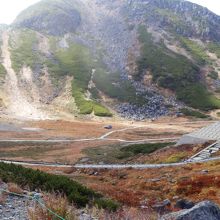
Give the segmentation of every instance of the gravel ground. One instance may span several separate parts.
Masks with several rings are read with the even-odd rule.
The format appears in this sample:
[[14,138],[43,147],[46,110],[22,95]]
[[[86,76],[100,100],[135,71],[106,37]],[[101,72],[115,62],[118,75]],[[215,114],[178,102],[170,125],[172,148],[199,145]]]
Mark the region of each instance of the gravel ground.
[[[28,215],[27,211],[28,207],[34,206],[33,205],[33,201],[31,201],[27,198],[17,196],[9,195],[2,193],[0,195],[0,219],[3,220],[28,220]],[[0,190],[7,190],[7,184],[1,183],[0,186]]]
[[28,201],[28,199],[23,198],[9,195],[3,205],[0,205],[0,219],[3,220],[28,220],[28,215],[27,210],[28,206],[30,206],[32,202]]
[[[0,220],[29,220],[28,215],[28,208],[30,208],[34,206],[35,204],[35,202],[27,198],[18,196],[11,195],[7,195],[7,194],[1,192],[1,190],[7,190],[7,184],[4,183],[0,183]],[[78,210],[78,220],[98,220],[82,210]]]

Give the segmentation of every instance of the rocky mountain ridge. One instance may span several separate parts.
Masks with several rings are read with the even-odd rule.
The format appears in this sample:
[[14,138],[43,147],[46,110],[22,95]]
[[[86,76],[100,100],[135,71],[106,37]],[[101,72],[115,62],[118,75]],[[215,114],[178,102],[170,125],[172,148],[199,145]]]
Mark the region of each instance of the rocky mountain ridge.
[[[52,109],[56,108],[58,113],[62,111],[75,115],[79,113],[88,117],[99,116],[111,116],[118,113],[123,117],[141,120],[145,118],[153,118],[176,113],[186,106],[202,111],[220,108],[219,91],[220,82],[219,78],[220,70],[220,17],[211,12],[207,9],[187,1],[179,0],[108,0],[73,0],[69,1],[61,0],[44,0],[26,9],[21,13],[7,31],[9,38],[9,48],[12,67],[18,76],[18,88],[22,88],[29,103],[39,103],[37,108]],[[8,109],[7,92],[1,95],[3,109]],[[3,63],[2,72],[3,77],[8,71]],[[31,88],[32,94],[28,92]],[[29,78],[25,77],[29,74]]]

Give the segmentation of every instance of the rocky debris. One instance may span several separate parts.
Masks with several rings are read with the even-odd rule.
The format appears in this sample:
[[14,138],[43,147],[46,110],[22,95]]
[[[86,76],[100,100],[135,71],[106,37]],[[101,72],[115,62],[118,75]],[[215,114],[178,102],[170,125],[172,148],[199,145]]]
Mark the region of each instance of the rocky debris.
[[3,183],[0,184],[0,196],[1,200],[0,207],[0,219],[3,220],[28,220],[28,207],[34,206],[33,205],[33,201],[28,199],[27,197],[23,197],[11,195],[9,195],[3,192],[1,192],[1,190],[7,190],[7,184]]
[[127,119],[131,119],[139,121],[143,120],[147,118],[157,118],[161,116],[164,116],[168,114],[168,109],[167,109],[164,107],[160,106],[160,104],[153,101],[155,103],[148,104],[141,106],[133,105],[129,103],[126,103],[118,105],[117,110],[118,113],[123,117]]
[[[33,208],[35,205],[36,201],[33,200],[29,197],[34,197],[34,198],[43,202],[41,193],[34,192],[24,191],[24,197],[22,196],[18,196],[1,192],[1,190],[6,190],[7,192],[8,185],[2,182],[0,184],[0,219],[3,220],[29,220],[28,215],[28,208]],[[78,220],[99,220],[91,214],[90,214],[89,210],[85,210],[79,209],[80,210],[76,210],[76,215]],[[94,175],[98,175],[97,171]]]
[[159,213],[164,213],[168,211],[170,209],[168,209],[171,205],[171,201],[168,199],[167,199],[162,202],[156,204],[152,206],[153,209]]
[[179,199],[176,203],[175,207],[177,208],[184,209],[191,209],[195,204],[191,201],[189,201],[185,199]]
[[146,100],[146,102],[141,104],[142,105],[137,105],[129,103],[124,103],[120,104],[116,107],[116,111],[123,117],[128,119],[139,120],[137,121],[143,120],[149,118],[153,119],[171,114],[171,113],[168,106],[172,106],[177,110],[183,107],[182,103],[177,102],[174,96],[167,99],[164,96],[160,95],[156,88],[144,86],[141,82],[131,80],[133,87],[135,88],[137,97],[142,97],[143,100]]
[[208,201],[203,201],[194,206],[193,208],[185,210],[181,210],[181,211],[165,215],[160,218],[160,220],[219,220],[220,218],[220,209],[215,203]]
[[0,219],[5,220],[28,220],[28,210],[27,208],[33,205],[33,201],[30,201],[29,199],[22,197],[8,195],[5,202],[1,205],[0,206]]

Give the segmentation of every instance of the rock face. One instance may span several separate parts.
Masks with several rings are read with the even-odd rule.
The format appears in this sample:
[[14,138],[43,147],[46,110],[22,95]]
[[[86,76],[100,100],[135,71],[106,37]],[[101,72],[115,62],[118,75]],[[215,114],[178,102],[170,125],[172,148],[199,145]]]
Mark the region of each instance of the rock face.
[[40,32],[48,34],[57,36],[61,36],[67,33],[76,31],[77,28],[80,24],[81,19],[80,14],[74,7],[74,4],[71,4],[71,1],[66,2],[64,1],[54,1],[50,2],[46,0],[47,1],[42,1],[36,5],[30,7],[23,12],[15,21],[14,26],[19,27],[23,27],[33,29]]
[[[209,96],[205,85],[214,85],[214,81],[209,78],[206,83],[206,78],[209,72],[220,75],[218,52],[214,49],[220,47],[220,17],[205,8],[187,1],[179,0],[71,0],[43,0],[38,3],[24,10],[15,20],[8,32],[12,66],[18,76],[18,86],[27,90],[31,90],[40,97],[38,102],[49,104],[68,93],[68,106],[72,106],[75,100],[70,97],[73,91],[66,91],[62,90],[64,83],[68,84],[67,79],[77,79],[82,98],[94,100],[105,105],[110,106],[121,116],[129,119],[140,120],[148,118],[154,118],[174,114],[186,105],[201,110],[209,110],[218,102],[211,103],[203,109],[192,104],[192,100],[200,100],[194,94],[204,90],[204,95]],[[211,63],[209,58],[210,50],[215,60]],[[220,89],[220,84],[215,86],[211,92]],[[33,73],[27,78],[27,71],[20,71],[23,69]],[[6,95],[0,93],[0,99],[4,99]],[[213,100],[213,97],[205,97],[204,100]],[[77,112],[75,107],[71,112]],[[204,67],[208,72],[203,73]],[[41,94],[47,94],[43,98]],[[105,103],[107,99],[111,103]],[[2,40],[0,36],[0,45]]]
[[178,212],[169,214],[162,217],[160,220],[219,220],[220,218],[220,209],[217,205],[212,202],[208,201],[202,201],[204,202],[199,203],[192,208],[187,210],[183,210]]

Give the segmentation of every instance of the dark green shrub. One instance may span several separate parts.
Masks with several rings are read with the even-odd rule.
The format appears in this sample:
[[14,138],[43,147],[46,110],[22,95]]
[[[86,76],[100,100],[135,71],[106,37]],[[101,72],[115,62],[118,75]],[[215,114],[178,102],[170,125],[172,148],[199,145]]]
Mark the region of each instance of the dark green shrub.
[[[49,192],[58,192],[63,194],[67,196],[70,202],[73,203],[79,207],[83,207],[90,203],[94,205],[98,203],[101,208],[106,208],[110,210],[114,211],[118,204],[111,200],[108,200],[102,197],[102,195],[95,192],[91,190],[77,182],[72,180],[67,177],[58,175],[48,174],[38,170],[34,170],[11,164],[0,163],[0,178],[5,182],[13,182],[18,184],[22,186],[28,186],[32,190],[38,189]],[[102,201],[104,203],[96,202],[98,201]]]
[[143,154],[148,154],[152,153],[157,150],[168,146],[173,144],[175,143],[148,143],[146,144],[135,144],[123,147],[122,149],[121,147],[121,151],[129,153],[133,155],[140,154],[140,153]]
[[119,204],[116,203],[111,200],[107,199],[97,199],[95,202],[98,207],[98,208],[102,209],[100,208],[106,209],[110,211],[115,211],[119,208]]

